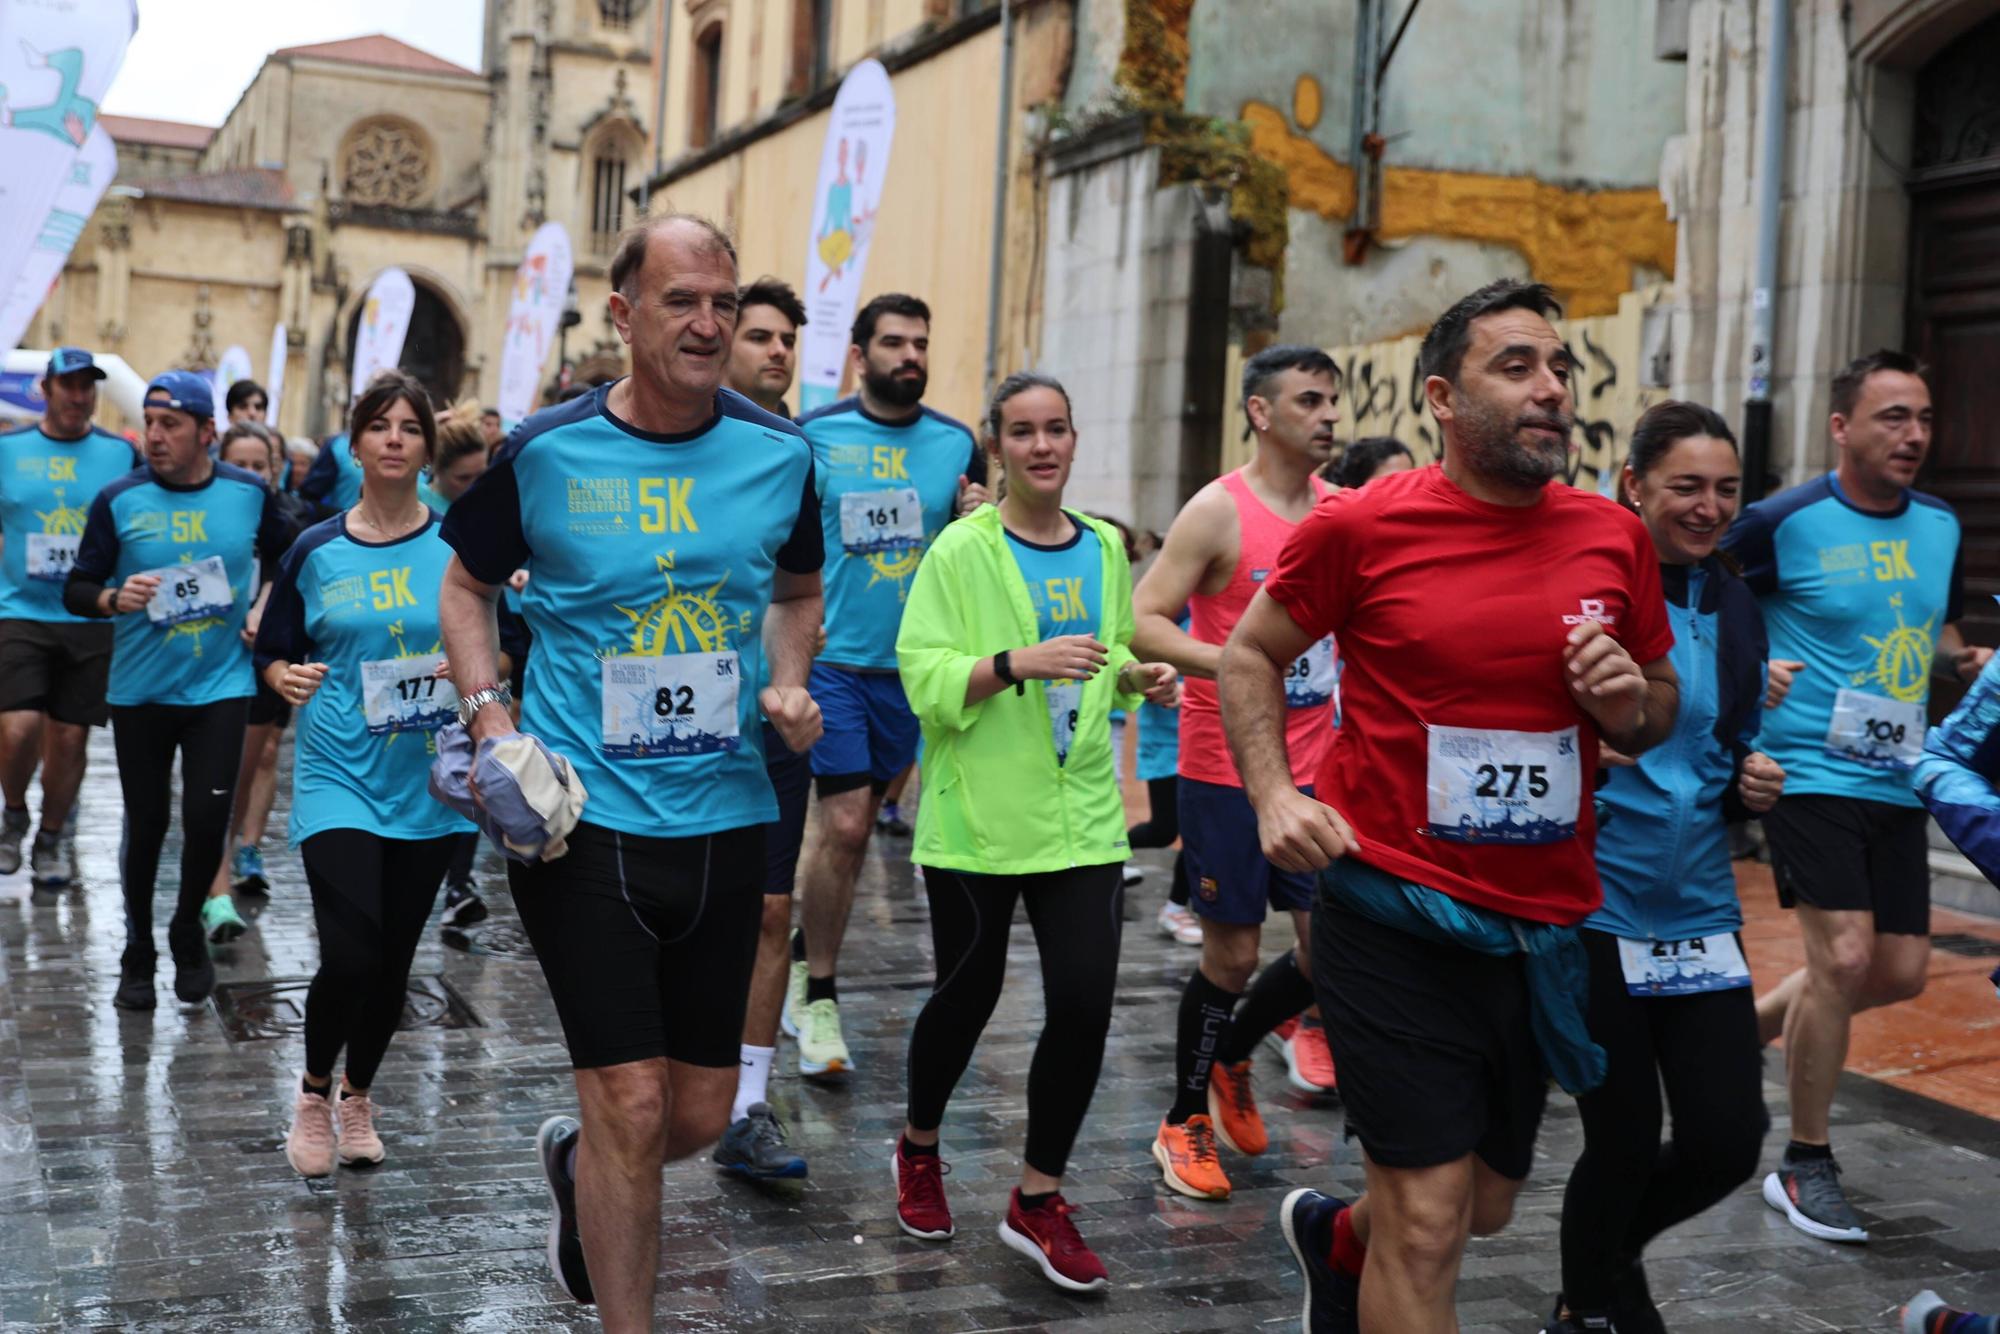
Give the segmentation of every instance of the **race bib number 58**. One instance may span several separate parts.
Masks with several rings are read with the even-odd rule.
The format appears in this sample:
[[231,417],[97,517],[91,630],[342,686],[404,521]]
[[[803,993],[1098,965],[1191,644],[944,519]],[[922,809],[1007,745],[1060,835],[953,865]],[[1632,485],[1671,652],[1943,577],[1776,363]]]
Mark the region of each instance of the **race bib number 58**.
[[1433,726],[1428,733],[1428,830],[1433,836],[1454,841],[1541,844],[1563,841],[1575,835],[1581,799],[1581,764],[1576,726],[1547,733]]

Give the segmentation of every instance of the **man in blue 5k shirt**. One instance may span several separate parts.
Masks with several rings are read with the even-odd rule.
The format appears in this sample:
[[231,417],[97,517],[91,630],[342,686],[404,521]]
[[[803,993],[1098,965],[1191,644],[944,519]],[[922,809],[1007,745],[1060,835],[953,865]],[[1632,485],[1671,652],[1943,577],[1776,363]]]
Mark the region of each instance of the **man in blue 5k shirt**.
[[1747,508],[1724,540],[1761,602],[1769,634],[1772,684],[1760,744],[1787,771],[1786,793],[1763,819],[1780,901],[1797,910],[1809,964],[1758,1000],[1762,1039],[1785,1036],[1793,1136],[1781,1167],[1764,1182],[1764,1198],[1800,1230],[1827,1241],[1866,1242],[1868,1234],[1840,1187],[1830,1147],[1829,1114],[1854,1012],[1914,997],[1923,989],[1930,950],[1926,817],[1912,788],[1911,768],[1923,752],[1932,675],[1976,676],[1992,650],[1966,647],[1961,636],[1960,525],[1948,505],[1911,488],[1932,444],[1932,406],[1922,367],[1904,353],[1880,351],[1852,362],[1832,381],[1830,431],[1840,455],[1835,471]]

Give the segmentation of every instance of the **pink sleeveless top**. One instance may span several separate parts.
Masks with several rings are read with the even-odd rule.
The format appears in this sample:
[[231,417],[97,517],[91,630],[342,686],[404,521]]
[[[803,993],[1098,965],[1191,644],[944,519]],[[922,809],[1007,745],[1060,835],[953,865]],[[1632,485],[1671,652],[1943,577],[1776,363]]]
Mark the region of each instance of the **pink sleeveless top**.
[[[1238,469],[1220,479],[1236,507],[1240,539],[1239,561],[1225,589],[1212,595],[1197,592],[1189,599],[1190,633],[1199,642],[1224,644],[1264,579],[1276,567],[1280,551],[1296,525],[1273,513],[1253,492]],[[1330,635],[1286,669],[1287,745],[1294,782],[1303,787],[1312,784],[1335,733],[1337,701],[1337,655]],[[1225,737],[1215,681],[1185,678],[1180,720],[1179,775],[1204,782],[1236,787],[1242,785]],[[1335,489],[1314,475],[1315,496],[1322,499]]]

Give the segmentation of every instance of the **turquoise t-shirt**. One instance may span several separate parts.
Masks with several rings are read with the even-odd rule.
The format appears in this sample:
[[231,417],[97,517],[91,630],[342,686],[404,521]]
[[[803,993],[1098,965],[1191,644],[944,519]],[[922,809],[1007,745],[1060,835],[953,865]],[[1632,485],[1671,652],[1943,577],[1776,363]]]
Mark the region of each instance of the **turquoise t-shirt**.
[[[303,498],[335,511],[351,508],[360,500],[363,476],[360,466],[353,458],[349,435],[341,432],[327,440],[299,488],[299,493]],[[441,513],[448,509],[448,503],[434,491],[426,477],[419,480],[418,496],[427,505]]]
[[1782,705],[1766,713],[1758,746],[1786,769],[1786,794],[1836,795],[1917,807],[1909,770],[1922,751],[1935,646],[1941,629],[1961,616],[1960,525],[1949,505],[1913,490],[1896,511],[1880,513],[1855,508],[1829,474],[1748,507],[1724,537],[1723,545],[1737,560],[1764,613],[1772,658],[1805,662]]
[[813,452],[825,545],[825,623],[829,640],[818,660],[830,665],[875,670],[896,669],[895,641],[910,584],[931,541],[953,517],[960,476],[983,482],[986,464],[967,426],[925,407],[906,422],[888,423],[867,413],[857,398],[848,398],[809,414],[799,421]]
[[63,608],[62,590],[80,544],[91,502],[108,484],[132,472],[139,462],[129,442],[95,427],[79,440],[56,440],[36,426],[0,434],[0,539],[4,539],[4,558],[0,558],[0,618],[67,623],[86,621]]
[[250,650],[240,637],[256,584],[259,559],[273,567],[290,543],[294,532],[263,480],[246,471],[218,462],[205,482],[191,486],[169,485],[144,467],[106,486],[92,503],[72,577],[111,586],[137,573],[157,573],[164,581],[147,609],[113,616],[114,649],[106,700],[114,706],[153,704],[193,706],[254,694]]
[[[1007,530],[1008,546],[1022,575],[1037,618],[1039,635],[1043,641],[1063,635],[1097,635],[1102,622],[1102,553],[1096,531],[1076,520],[1076,531],[1068,541],[1054,546],[1033,543]],[[1048,700],[1052,739],[1059,763],[1066,760],[1077,724],[1076,712],[1081,696],[1081,682],[1042,682]]]
[[433,675],[443,653],[437,595],[452,550],[442,542],[435,514],[419,530],[392,543],[366,543],[348,533],[344,513],[309,528],[286,554],[268,600],[254,648],[257,670],[276,660],[326,663],[327,675],[298,715],[290,835],[293,845],[328,829],[357,829],[393,839],[424,839],[473,830],[473,826],[430,796],[427,785],[437,729],[456,719],[456,692]]
[[610,413],[608,386],[528,418],[444,519],[442,534],[473,578],[496,587],[525,565],[534,572],[519,600],[535,644],[527,666],[521,728],[570,760],[589,794],[582,819],[620,832],[653,837],[685,837],[771,822],[777,809],[763,760],[755,684],[763,670],[762,628],[777,570],[811,574],[823,559],[810,452],[797,427],[728,390],[717,391],[715,416],[699,430],[671,436],[642,431]]

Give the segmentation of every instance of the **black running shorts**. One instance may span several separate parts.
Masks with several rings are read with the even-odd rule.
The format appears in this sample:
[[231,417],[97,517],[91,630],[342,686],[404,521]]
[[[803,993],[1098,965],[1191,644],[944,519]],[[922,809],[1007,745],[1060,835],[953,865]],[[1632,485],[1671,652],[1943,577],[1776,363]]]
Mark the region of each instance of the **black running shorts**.
[[1762,819],[1780,903],[1788,909],[1801,904],[1824,910],[1872,912],[1878,934],[1928,935],[1930,914],[1927,814],[1922,808],[1826,794],[1785,795]]
[[46,622],[11,618],[0,621],[0,712],[30,710],[44,713],[59,722],[85,726],[103,726],[110,718],[106,697],[114,631],[108,622]]

